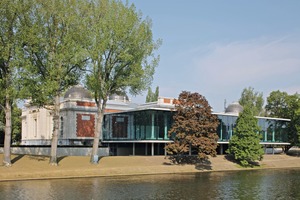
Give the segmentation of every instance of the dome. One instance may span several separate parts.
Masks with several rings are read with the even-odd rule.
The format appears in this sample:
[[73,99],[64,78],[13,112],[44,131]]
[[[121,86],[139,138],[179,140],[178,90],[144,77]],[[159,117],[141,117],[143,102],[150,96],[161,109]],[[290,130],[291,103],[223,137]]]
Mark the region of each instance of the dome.
[[233,102],[235,103],[229,104],[230,105],[226,108],[225,113],[233,113],[238,114],[243,111],[243,107],[237,102]]
[[77,86],[72,86],[71,88],[67,90],[64,96],[65,99],[69,98],[70,99],[92,99],[92,96],[90,92],[82,86],[80,85],[75,85]]

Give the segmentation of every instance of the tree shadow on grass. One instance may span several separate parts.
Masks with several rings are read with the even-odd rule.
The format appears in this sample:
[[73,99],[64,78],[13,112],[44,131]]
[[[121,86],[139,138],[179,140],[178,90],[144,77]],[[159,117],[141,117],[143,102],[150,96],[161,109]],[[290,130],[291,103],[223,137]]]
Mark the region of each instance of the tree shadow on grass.
[[259,162],[253,161],[254,162],[249,161],[249,165],[247,166],[242,166],[240,162],[234,159],[234,157],[235,156],[231,155],[228,154],[223,157],[228,161],[238,165],[241,167],[248,168],[259,167],[261,166]]
[[175,155],[173,156],[169,156],[168,158],[170,161],[170,163],[165,162],[162,164],[167,165],[195,165],[195,169],[200,170],[212,170],[211,162],[207,159],[206,160],[198,158],[198,156],[180,155]]
[[290,151],[286,153],[286,155],[294,157],[300,157],[300,150],[296,151]]
[[50,158],[48,156],[34,155],[30,155],[29,158],[30,160],[43,161],[44,161],[48,158]]
[[197,170],[203,170],[201,171],[206,170],[212,170],[211,162],[208,160],[202,160],[202,161],[196,164],[195,167]]
[[11,160],[12,165],[13,164],[20,160],[20,159],[24,157],[24,155],[19,155],[17,156]]
[[99,156],[98,161],[98,165],[100,163],[101,159],[102,159],[107,156]]
[[57,164],[58,164],[65,158],[69,156],[60,156],[62,157],[58,157],[57,160]]
[[237,165],[241,164],[236,160],[235,160],[233,155],[230,155],[228,154],[223,157],[226,159],[226,160],[235,164],[239,164]]

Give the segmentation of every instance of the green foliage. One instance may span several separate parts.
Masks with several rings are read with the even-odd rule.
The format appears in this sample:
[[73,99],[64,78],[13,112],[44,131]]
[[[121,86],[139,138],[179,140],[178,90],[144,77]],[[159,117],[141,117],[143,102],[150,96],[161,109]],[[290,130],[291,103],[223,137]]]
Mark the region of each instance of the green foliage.
[[21,142],[21,128],[22,124],[21,119],[22,110],[21,109],[17,107],[17,104],[13,104],[12,111],[12,143],[16,143],[17,144]]
[[5,166],[11,166],[10,151],[11,135],[12,131],[11,120],[11,109],[13,103],[17,97],[20,88],[16,85],[20,79],[17,68],[22,60],[22,58],[19,53],[21,49],[22,40],[21,35],[23,28],[20,23],[19,16],[23,14],[22,9],[22,2],[15,0],[1,0],[0,3],[0,87],[1,91],[0,96],[0,108],[4,110],[5,115],[5,119],[2,123],[5,121],[5,126],[4,130],[5,134],[4,143],[4,157],[3,161]]
[[97,0],[87,2],[84,7],[88,17],[83,18],[84,22],[83,28],[85,32],[84,37],[88,60],[86,82],[88,88],[93,94],[97,104],[98,109],[96,125],[91,162],[95,163],[93,156],[97,154],[98,143],[102,136],[102,119],[108,96],[112,94],[129,92],[134,95],[136,95],[147,89],[150,85],[152,81],[154,72],[159,60],[159,56],[155,56],[154,51],[160,46],[160,41],[154,41],[152,37],[151,22],[148,18],[142,19],[141,13],[136,11],[134,5],[129,5],[117,0]]
[[173,137],[174,142],[166,146],[167,152],[172,155],[182,155],[189,151],[190,146],[197,151],[199,159],[204,160],[208,159],[208,155],[216,156],[216,152],[218,137],[216,131],[218,125],[218,121],[216,116],[212,114],[210,106],[205,97],[197,93],[191,93],[184,90],[179,96],[178,100],[175,101],[175,109],[174,122],[169,132],[169,137]]
[[119,92],[124,92],[128,90],[131,94],[135,95],[148,88],[152,81],[154,70],[158,63],[158,58],[153,53],[158,47],[161,41],[153,42],[151,27],[151,21],[147,18],[143,20],[141,14],[136,11],[134,6],[124,5],[121,1],[109,0],[94,1],[89,4],[90,16],[86,22],[85,31],[89,61],[90,62],[88,71],[90,72],[87,76],[87,84],[89,89],[94,93],[97,100],[104,99],[111,94]]
[[22,78],[22,84],[26,89],[22,94],[24,98],[30,98],[33,105],[44,106],[55,105],[51,108],[53,111],[53,130],[51,148],[50,164],[57,165],[57,158],[56,154],[58,138],[59,124],[60,98],[65,90],[71,86],[79,82],[80,77],[86,61],[85,49],[83,48],[84,24],[83,18],[85,11],[80,8],[86,1],[64,0],[53,0],[49,1],[39,0],[30,0],[21,2],[25,11],[19,16],[19,20],[23,28],[22,35],[22,49],[24,61],[21,68],[18,69],[19,74]]
[[264,153],[262,147],[259,143],[260,143],[261,136],[258,134],[260,130],[257,119],[253,115],[252,109],[250,107],[246,106],[239,116],[237,120],[235,129],[232,137],[229,142],[229,148],[226,152],[234,156],[235,160],[239,161],[241,165],[245,167],[250,166],[257,160],[261,160]]
[[[12,119],[11,117],[12,125],[12,133],[11,142],[13,143],[17,143],[21,142],[21,119],[20,117],[22,112],[20,108],[19,109],[15,103],[12,106]],[[4,133],[5,127],[5,113],[1,108],[0,111],[0,144],[3,144]]]
[[275,117],[291,119],[291,121],[288,126],[288,135],[289,141],[292,145],[300,145],[300,95],[296,93],[292,95],[287,94],[286,92],[282,92],[278,90],[279,91],[274,91],[270,93],[269,97],[267,99],[267,104],[265,107],[267,114],[271,117]]
[[31,0],[28,6],[27,13],[19,18],[24,28],[23,46],[24,56],[26,60],[23,67],[19,72],[23,79],[22,83],[26,86],[27,92],[24,96],[30,97],[32,102],[41,106],[54,103],[55,96],[60,96],[62,92],[72,85],[78,83],[84,64],[86,58],[82,46],[81,34],[83,34],[81,17],[78,9],[80,5],[80,1],[59,0],[50,1],[36,0]]
[[3,144],[4,142],[4,137],[5,131],[4,133],[5,129],[5,123],[3,122],[5,122],[4,118],[5,120],[5,114],[3,110],[3,108],[2,110],[0,106],[0,144]]
[[239,104],[243,106],[244,107],[249,106],[253,111],[254,116],[259,116],[263,115],[263,106],[264,102],[263,97],[263,93],[255,92],[254,93],[254,88],[250,87],[244,89],[239,100]]
[[0,90],[1,88],[0,97],[0,105],[3,110],[6,102],[12,103],[17,97],[18,91],[17,83],[19,78],[17,72],[17,67],[19,64],[20,56],[18,53],[22,47],[20,46],[21,40],[20,35],[22,28],[19,22],[17,13],[21,12],[20,11],[20,2],[13,0],[1,0],[0,3],[0,65]]
[[153,94],[151,87],[148,88],[148,92],[146,98],[146,103],[151,102],[153,102],[158,101],[159,93],[159,87],[157,86],[155,91]]

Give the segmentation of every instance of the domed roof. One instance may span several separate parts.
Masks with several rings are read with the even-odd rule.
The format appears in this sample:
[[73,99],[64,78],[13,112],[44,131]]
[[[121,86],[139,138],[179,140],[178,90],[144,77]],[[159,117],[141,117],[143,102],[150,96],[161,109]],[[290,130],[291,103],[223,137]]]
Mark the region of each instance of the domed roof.
[[82,86],[80,85],[74,85],[76,86],[72,86],[70,89],[69,88],[66,92],[64,96],[65,99],[92,99],[92,96],[90,92]]
[[243,107],[237,102],[233,102],[232,104],[229,104],[225,111],[225,113],[235,113],[237,114],[243,111]]

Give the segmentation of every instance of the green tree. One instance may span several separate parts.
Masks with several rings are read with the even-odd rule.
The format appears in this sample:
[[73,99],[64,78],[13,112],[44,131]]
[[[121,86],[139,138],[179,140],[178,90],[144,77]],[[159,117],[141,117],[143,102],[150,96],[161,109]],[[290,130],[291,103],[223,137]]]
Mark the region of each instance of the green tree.
[[4,140],[5,130],[4,132],[5,128],[5,122],[4,124],[5,120],[5,114],[1,106],[0,107],[0,144],[4,144]]
[[12,135],[11,139],[12,143],[13,143],[17,144],[21,142],[21,129],[22,125],[21,118],[22,110],[19,108],[18,107],[16,103],[14,103],[12,107]]
[[267,104],[265,107],[267,114],[271,117],[286,118],[291,119],[291,121],[288,125],[288,137],[289,141],[291,144],[291,146],[300,144],[300,95],[296,93],[297,94],[290,95],[285,92],[282,92],[278,90],[270,93],[269,97],[267,97]]
[[24,44],[23,48],[25,57],[28,62],[24,63],[25,69],[20,72],[23,78],[23,83],[27,89],[27,93],[31,99],[33,104],[50,108],[53,115],[53,130],[51,146],[50,165],[57,165],[57,148],[59,128],[60,97],[65,90],[72,85],[78,83],[83,66],[85,57],[83,53],[82,37],[83,33],[83,22],[84,12],[80,10],[82,1],[68,0],[54,0],[50,1],[38,0],[29,0],[30,5],[29,14],[20,19],[25,28]]
[[260,116],[263,115],[263,106],[264,102],[263,97],[263,93],[256,92],[255,93],[254,88],[250,87],[246,88],[245,87],[241,94],[241,98],[239,100],[239,104],[243,106],[244,107],[248,106],[249,107],[253,110],[253,114],[256,116]]
[[4,110],[5,116],[5,126],[4,130],[5,134],[4,141],[4,157],[3,162],[5,166],[11,166],[11,157],[10,150],[12,127],[12,105],[17,97],[18,91],[17,87],[18,77],[16,73],[20,58],[18,53],[19,53],[21,41],[20,34],[23,30],[19,22],[19,18],[18,16],[22,14],[21,6],[19,1],[11,0],[1,0],[0,3],[0,69],[0,86],[1,90],[0,97],[0,109]]
[[124,92],[128,91],[134,95],[138,94],[142,91],[146,90],[151,83],[154,72],[158,62],[158,57],[154,56],[154,51],[159,47],[160,41],[153,41],[151,27],[151,21],[147,18],[143,20],[140,12],[137,12],[134,5],[123,4],[122,1],[114,0],[95,0],[88,3],[89,17],[85,27],[87,37],[86,42],[89,59],[88,72],[86,79],[87,86],[93,94],[98,108],[97,115],[93,146],[91,157],[91,163],[97,164],[98,160],[98,147],[102,138],[102,125],[104,112],[109,95],[116,93]]
[[209,155],[216,156],[217,152],[216,152],[218,137],[216,133],[217,128],[218,124],[218,120],[216,116],[212,114],[212,109],[209,104],[205,97],[197,93],[193,93],[185,91],[183,91],[175,102],[175,109],[174,122],[171,128],[168,133],[169,137],[173,137],[174,142],[167,145],[166,148],[167,152],[172,155],[177,155],[177,162],[180,162],[181,156],[187,153],[191,149],[195,149],[198,154],[198,158],[202,160],[207,160]]
[[157,86],[155,91],[153,94],[151,87],[148,87],[148,92],[146,98],[146,103],[151,102],[153,102],[158,101],[159,93],[159,87]]
[[243,167],[252,166],[253,161],[254,162],[257,160],[262,160],[264,152],[260,143],[261,136],[258,134],[260,129],[257,119],[253,116],[253,112],[250,107],[246,106],[243,111],[239,114],[234,131],[234,135],[232,137],[229,142],[229,147],[227,153],[233,155],[236,161],[237,160]]
[[[21,117],[20,119],[21,113],[21,109],[17,107],[16,103],[13,103],[12,108],[12,118],[11,116],[12,125],[11,138],[11,142],[14,143],[18,144],[21,140]],[[4,139],[5,121],[5,114],[3,110],[1,108],[0,110],[0,144],[3,144]]]

